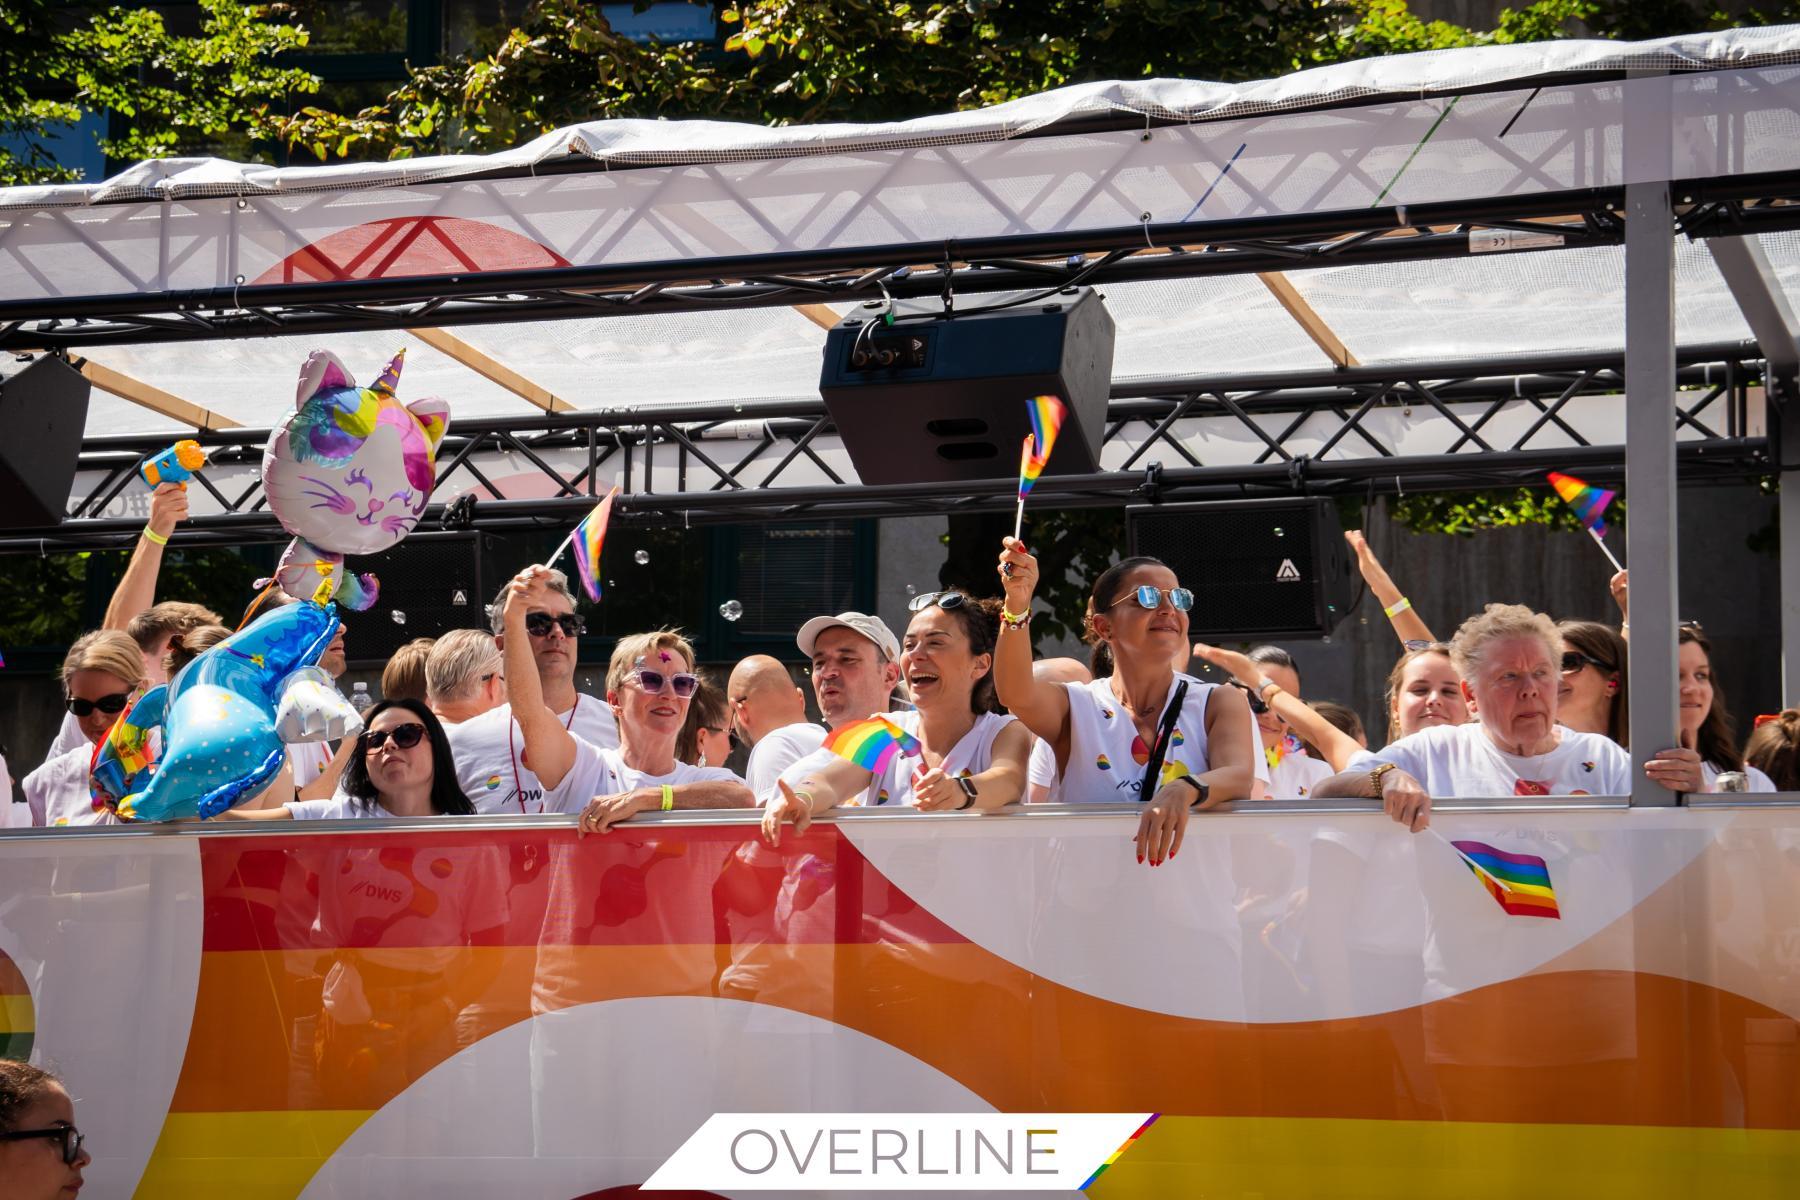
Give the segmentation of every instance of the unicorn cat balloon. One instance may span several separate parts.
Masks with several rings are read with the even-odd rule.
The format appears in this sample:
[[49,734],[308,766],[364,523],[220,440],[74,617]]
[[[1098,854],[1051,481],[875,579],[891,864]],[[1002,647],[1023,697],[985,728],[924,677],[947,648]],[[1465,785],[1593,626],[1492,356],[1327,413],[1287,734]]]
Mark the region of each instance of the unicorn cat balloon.
[[402,404],[395,396],[405,351],[396,355],[371,387],[359,388],[341,362],[329,352],[315,351],[301,369],[295,413],[272,433],[263,458],[263,484],[272,511],[296,540],[285,550],[274,579],[289,594],[323,604],[333,599],[346,608],[363,610],[375,603],[377,590],[374,577],[350,575],[344,568],[344,555],[378,553],[398,543],[415,527],[429,500],[435,477],[435,452],[448,426],[448,405],[435,397]]

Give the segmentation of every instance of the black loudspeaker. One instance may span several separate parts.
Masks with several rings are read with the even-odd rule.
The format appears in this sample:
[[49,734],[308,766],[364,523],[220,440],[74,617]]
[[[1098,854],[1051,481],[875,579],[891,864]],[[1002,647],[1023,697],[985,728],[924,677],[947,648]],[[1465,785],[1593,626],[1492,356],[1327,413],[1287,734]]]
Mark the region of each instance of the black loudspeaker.
[[892,324],[882,322],[868,306],[859,309],[828,332],[820,390],[862,482],[874,485],[1004,478],[1017,473],[1023,439],[1030,429],[1025,401],[1045,393],[1060,397],[1070,412],[1053,448],[1048,475],[1096,472],[1110,388],[1115,328],[1100,296],[1086,288],[1002,309],[1006,296],[985,297],[977,307],[947,315],[934,306],[898,303]]
[[61,359],[42,354],[27,362],[6,354],[0,357],[0,527],[19,528],[59,525],[64,519],[77,467],[91,388],[87,379]]
[[[374,556],[351,556],[346,566],[353,572],[375,574],[380,587],[376,605],[362,613],[344,612],[347,659],[356,666],[382,666],[399,647],[418,637],[436,637],[458,628],[490,628],[485,609],[492,599],[482,569],[483,543],[495,537],[471,532],[415,533],[387,552]],[[495,591],[510,574],[496,577],[493,587]]]
[[1153,556],[1167,563],[1195,596],[1189,627],[1195,637],[1244,641],[1286,636],[1328,635],[1347,614],[1352,600],[1354,567],[1334,504],[1327,499],[1206,502],[1135,507],[1126,511],[1130,554]]

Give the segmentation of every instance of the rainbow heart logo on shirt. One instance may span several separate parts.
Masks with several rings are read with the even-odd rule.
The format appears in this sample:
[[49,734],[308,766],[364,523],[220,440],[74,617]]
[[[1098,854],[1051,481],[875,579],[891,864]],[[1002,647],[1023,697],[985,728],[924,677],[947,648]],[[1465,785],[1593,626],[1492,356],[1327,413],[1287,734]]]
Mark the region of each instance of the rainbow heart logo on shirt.
[[1186,739],[1178,727],[1171,731],[1171,739],[1170,744],[1171,748],[1182,746]]
[[1097,756],[1095,765],[1099,770],[1108,771],[1112,770],[1112,765],[1106,755],[1102,754]]
[[1134,762],[1141,766],[1147,764],[1149,756],[1149,748],[1141,736],[1137,734],[1133,740],[1131,747],[1131,754]]
[[488,777],[485,782],[486,789],[490,791],[495,790],[499,787],[501,780],[501,775],[495,774]]
[[1104,708],[1100,711],[1104,719],[1110,721],[1115,718],[1115,711],[1109,708]]

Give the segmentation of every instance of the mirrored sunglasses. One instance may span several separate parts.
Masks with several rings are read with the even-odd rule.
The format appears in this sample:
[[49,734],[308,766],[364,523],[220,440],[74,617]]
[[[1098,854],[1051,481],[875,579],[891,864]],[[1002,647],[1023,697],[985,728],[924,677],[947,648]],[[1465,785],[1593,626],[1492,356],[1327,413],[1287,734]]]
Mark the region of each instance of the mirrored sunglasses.
[[360,737],[365,752],[379,750],[391,738],[397,747],[404,750],[416,747],[426,735],[426,728],[421,723],[407,723],[385,731],[365,731]]
[[86,699],[71,697],[66,702],[67,710],[78,718],[85,718],[93,713],[96,709],[105,714],[114,715],[120,712],[126,707],[130,696],[130,692],[120,692],[107,695],[92,701]]
[[[1161,606],[1164,594],[1164,590],[1153,585],[1142,585],[1131,594],[1114,601],[1112,607],[1124,602],[1128,599],[1134,599],[1139,606],[1147,610],[1155,610]],[[1168,590],[1169,604],[1179,611],[1186,612],[1192,608],[1193,594],[1191,590],[1183,587],[1176,587]]]

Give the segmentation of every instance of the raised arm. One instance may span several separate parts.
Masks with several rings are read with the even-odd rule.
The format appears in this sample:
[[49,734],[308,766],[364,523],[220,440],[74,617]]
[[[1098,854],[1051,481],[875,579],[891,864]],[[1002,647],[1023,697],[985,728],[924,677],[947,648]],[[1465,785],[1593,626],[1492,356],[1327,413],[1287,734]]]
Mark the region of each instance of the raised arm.
[[1628,643],[1630,634],[1629,617],[1629,584],[1628,569],[1616,573],[1609,582],[1609,589],[1614,600],[1621,612],[1620,635]]
[[171,482],[158,485],[152,494],[149,520],[134,547],[126,569],[108,605],[102,628],[124,631],[132,619],[153,606],[156,585],[167,541],[178,524],[188,516],[188,499],[185,485]]
[[1349,530],[1344,536],[1357,558],[1359,570],[1371,592],[1381,604],[1400,642],[1433,642],[1437,640],[1422,618],[1411,606],[1411,602],[1402,593],[1373,552],[1361,530]]
[[[1003,614],[995,655],[994,680],[1001,703],[1033,733],[1050,743],[1061,761],[1066,760],[1069,732],[1069,703],[1067,690],[1057,683],[1035,679],[1032,669],[1032,650],[1028,624],[1009,622]],[[1007,536],[999,559],[1005,612],[1028,617],[1038,578],[1038,563],[1017,540]]]
[[1326,720],[1298,697],[1286,692],[1271,681],[1266,681],[1256,663],[1241,653],[1201,643],[1194,643],[1193,654],[1229,674],[1272,710],[1285,719],[1302,738],[1319,748],[1334,770],[1342,770],[1351,758],[1363,749],[1358,743]]
[[526,616],[533,603],[547,607],[549,594],[546,568],[534,565],[526,568],[508,584],[502,601],[504,634],[503,661],[513,719],[518,722],[525,748],[525,760],[547,792],[561,783],[575,762],[576,741],[545,703],[541,685],[526,626]]

